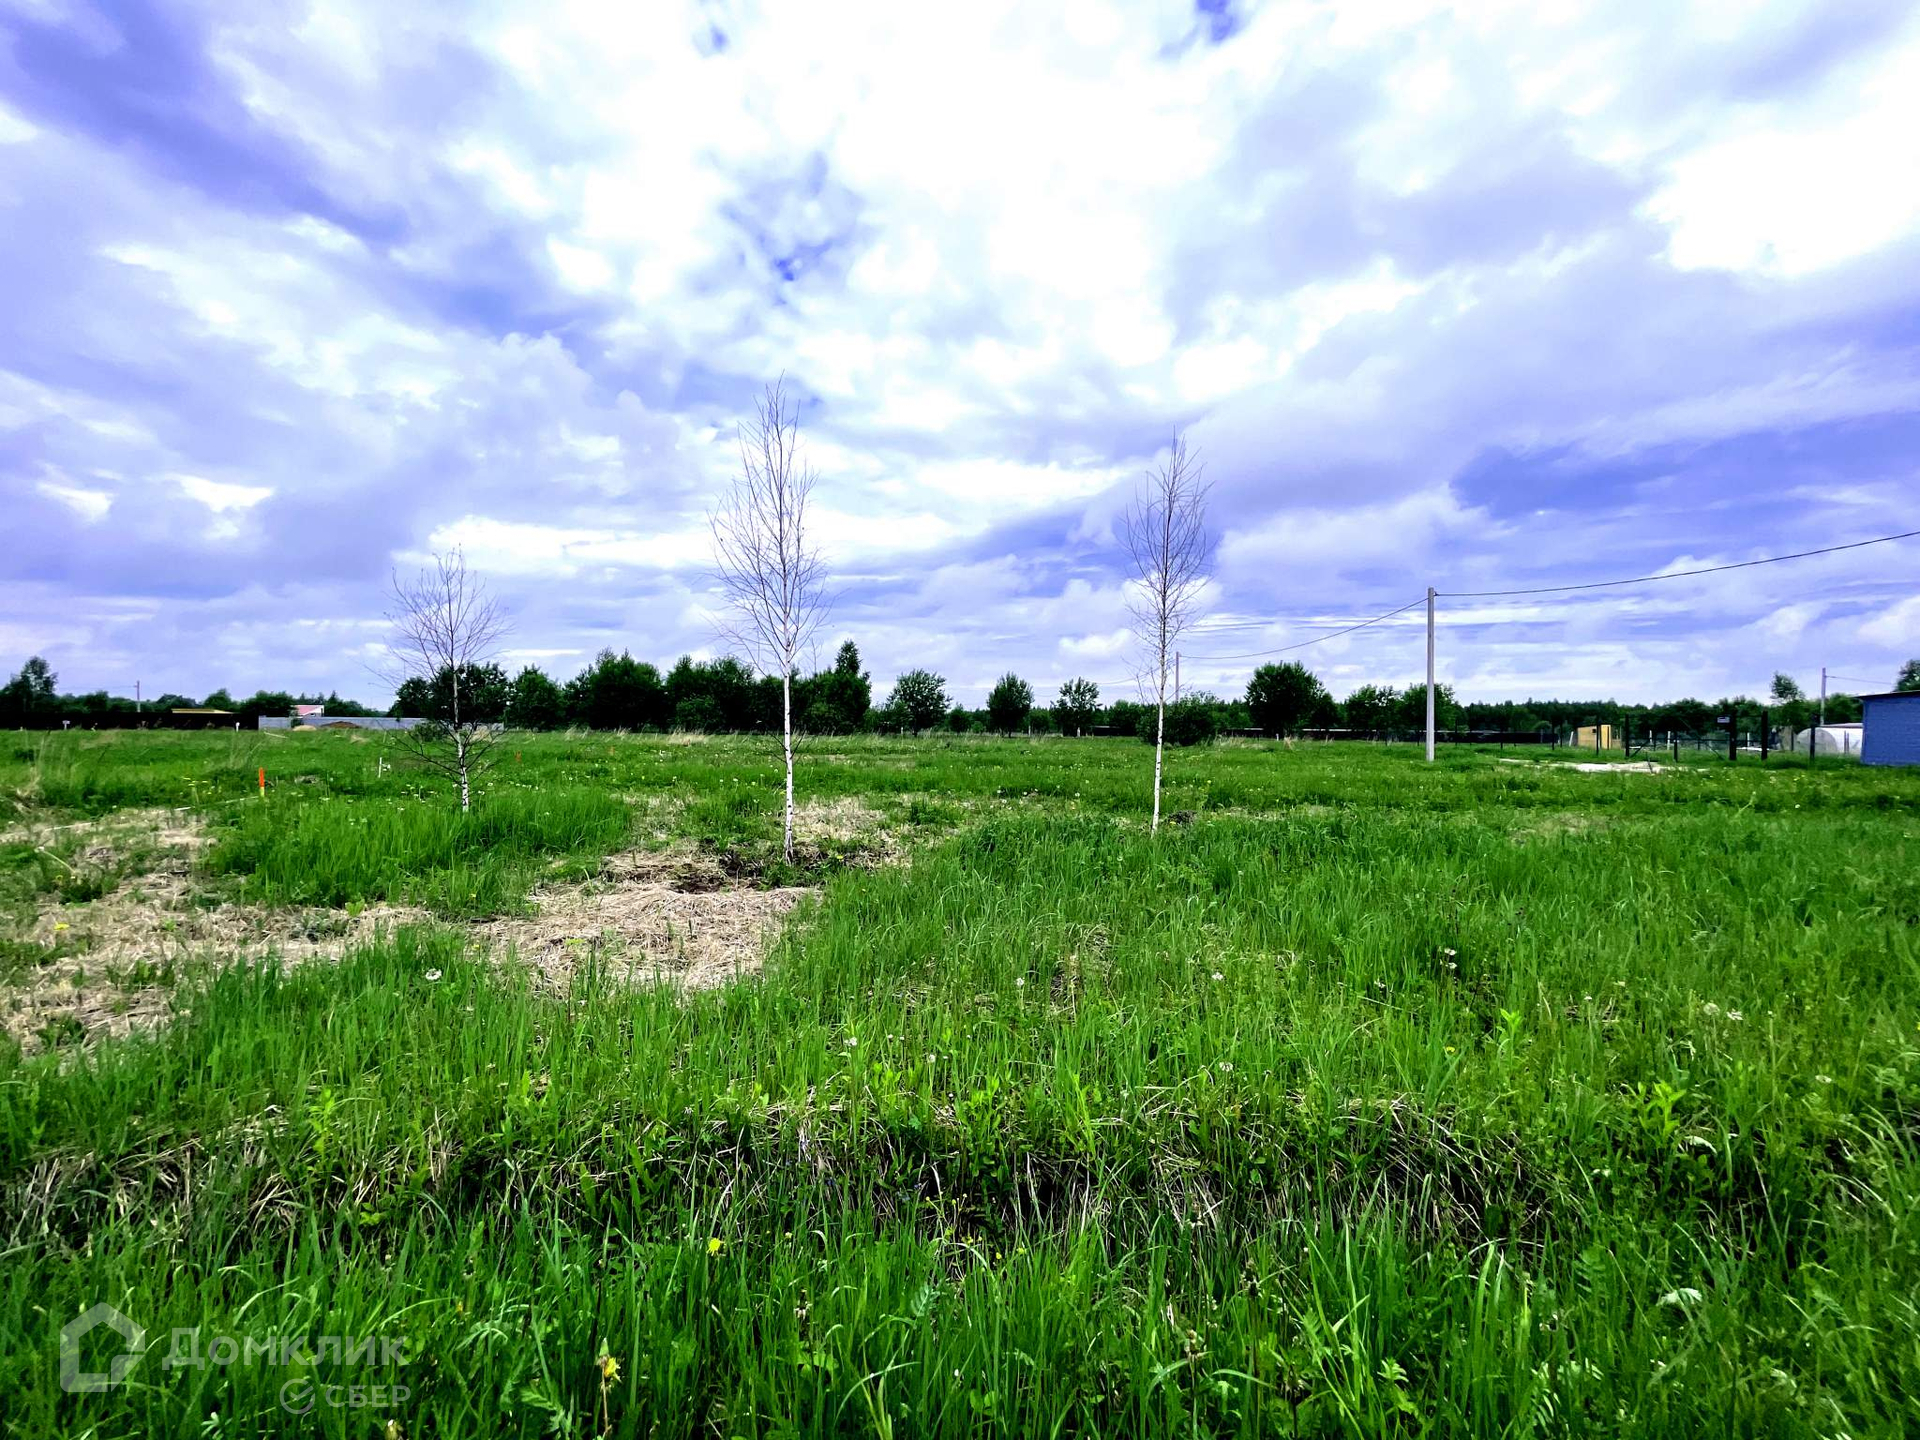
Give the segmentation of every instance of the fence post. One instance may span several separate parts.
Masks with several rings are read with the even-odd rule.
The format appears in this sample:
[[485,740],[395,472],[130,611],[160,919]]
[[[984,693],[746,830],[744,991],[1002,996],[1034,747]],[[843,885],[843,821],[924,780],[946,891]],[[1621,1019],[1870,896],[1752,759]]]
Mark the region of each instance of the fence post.
[[1764,765],[1770,754],[1770,724],[1769,711],[1764,708],[1760,712],[1760,744],[1761,758]]

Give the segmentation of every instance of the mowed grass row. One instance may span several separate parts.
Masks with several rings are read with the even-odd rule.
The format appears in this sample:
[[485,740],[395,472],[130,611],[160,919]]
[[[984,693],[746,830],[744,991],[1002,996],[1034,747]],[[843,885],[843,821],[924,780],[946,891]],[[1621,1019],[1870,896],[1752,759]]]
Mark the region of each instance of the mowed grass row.
[[406,1383],[405,1434],[703,1433],[1902,1434],[1920,1422],[1916,1115],[1920,1115],[1920,901],[1907,811],[1706,805],[1657,815],[1457,811],[1418,804],[1201,820],[1158,837],[1101,816],[1018,812],[966,827],[902,869],[836,875],[759,982],[691,998],[584,982],[570,1000],[542,1000],[446,933],[407,931],[332,968],[228,970],[156,1039],[0,1074],[0,1169],[12,1222],[0,1288],[1,1379],[21,1433],[173,1434],[217,1416],[238,1432],[367,1434],[367,1413],[280,1411],[276,1369],[167,1370],[150,1354],[133,1385],[93,1398],[55,1387],[54,1324],[105,1297],[160,1335],[197,1324],[209,1335],[397,1334],[418,1360],[385,1374],[324,1370],[327,1380]]

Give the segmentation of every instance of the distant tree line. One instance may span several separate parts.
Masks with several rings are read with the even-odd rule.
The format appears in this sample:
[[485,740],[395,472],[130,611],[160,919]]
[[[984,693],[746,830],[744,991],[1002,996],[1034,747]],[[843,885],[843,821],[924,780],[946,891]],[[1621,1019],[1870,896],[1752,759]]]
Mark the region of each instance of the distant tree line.
[[[1282,736],[1321,733],[1370,738],[1410,737],[1425,732],[1426,686],[1363,685],[1339,701],[1305,665],[1292,662],[1260,666],[1241,697],[1222,698],[1206,691],[1188,691],[1167,707],[1166,742],[1186,746],[1236,732]],[[1769,726],[1799,729],[1819,719],[1820,700],[1802,695],[1789,676],[1777,675],[1769,698],[1727,697],[1711,702],[1689,698],[1661,704],[1629,704],[1610,699],[1461,702],[1448,684],[1436,685],[1435,722],[1440,731],[1494,734],[1560,734],[1594,724],[1612,725],[1617,733],[1700,736],[1716,733],[1718,716],[1730,715],[1736,730],[1758,732],[1763,709]],[[950,701],[943,678],[925,670],[903,675],[890,701],[874,710],[875,729],[917,732],[1135,735],[1153,740],[1155,707],[1125,698],[1102,702],[1093,681],[1069,680],[1050,704],[1036,704],[1029,684],[1010,672],[995,685],[984,708],[972,709]],[[1858,722],[1863,707],[1856,695],[1832,693],[1825,702],[1827,723]],[[1920,690],[1920,660],[1904,666],[1895,688]]]
[[[532,731],[569,728],[748,732],[780,729],[780,683],[732,657],[698,661],[683,655],[664,675],[653,664],[607,649],[570,680],[559,682],[532,664],[511,676],[498,664],[465,667],[459,679],[463,703],[484,721]],[[1092,680],[1069,679],[1052,699],[1037,697],[1030,683],[1010,671],[994,685],[983,708],[962,707],[951,698],[944,678],[923,668],[901,674],[884,703],[876,703],[855,642],[846,640],[829,668],[796,679],[794,701],[799,731],[814,734],[905,732],[1153,735],[1154,707],[1132,699],[1103,699]],[[1238,731],[1277,735],[1332,732],[1369,737],[1409,736],[1425,731],[1426,687],[1367,684],[1338,701],[1306,666],[1293,662],[1261,666],[1238,698],[1191,690],[1168,706],[1166,742],[1186,746]],[[172,709],[222,709],[247,730],[263,716],[286,716],[301,704],[318,704],[331,716],[442,714],[454,676],[407,680],[385,713],[339,696],[262,690],[238,701],[222,688],[203,698],[167,693],[142,702],[104,692],[61,694],[48,662],[36,655],[0,688],[0,728],[127,728],[165,725]],[[1599,723],[1629,734],[1710,735],[1723,714],[1742,732],[1758,732],[1763,709],[1771,726],[1799,729],[1816,721],[1821,703],[1780,673],[1766,698],[1683,699],[1649,706],[1606,699],[1460,702],[1449,685],[1436,686],[1436,725],[1445,732],[1559,733]],[[1863,708],[1855,695],[1834,692],[1825,702],[1828,723],[1857,722]],[[1895,688],[1920,691],[1920,659],[1903,666]]]
[[[699,661],[684,655],[663,675],[654,664],[608,649],[563,684],[532,664],[510,677],[497,663],[464,667],[458,679],[463,702],[478,719],[527,730],[552,730],[574,726],[606,730],[766,731],[780,728],[782,699],[779,676],[759,675],[735,657]],[[843,642],[831,667],[795,680],[794,706],[802,730],[816,734],[856,732],[867,728],[872,688],[853,641]],[[431,680],[411,679],[399,686],[392,715],[436,715],[443,712],[455,677],[444,671]]]
[[78,694],[58,693],[57,677],[45,660],[35,655],[0,690],[0,728],[59,729],[63,727],[105,729],[165,725],[175,709],[225,711],[230,717],[217,723],[255,728],[261,716],[288,716],[297,705],[318,705],[333,715],[370,716],[385,713],[331,693],[325,695],[262,691],[237,701],[224,687],[201,699],[171,692],[138,700],[101,691]]

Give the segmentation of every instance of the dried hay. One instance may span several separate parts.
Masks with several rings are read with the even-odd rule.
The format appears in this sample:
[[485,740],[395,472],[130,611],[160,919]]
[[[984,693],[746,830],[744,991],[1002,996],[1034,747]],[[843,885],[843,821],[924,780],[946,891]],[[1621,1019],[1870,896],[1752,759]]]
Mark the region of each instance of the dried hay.
[[78,1026],[87,1038],[122,1036],[164,1023],[170,1007],[173,975],[178,964],[206,955],[225,963],[272,953],[294,965],[372,938],[378,929],[430,917],[413,907],[377,906],[356,913],[315,907],[277,909],[239,904],[197,905],[194,863],[209,841],[198,821],[176,810],[125,811],[78,827],[89,831],[81,856],[98,864],[128,865],[138,871],[98,900],[64,905],[55,897],[41,897],[21,939],[47,947],[53,956],[19,983],[0,988],[0,1026],[30,1054],[40,1048],[42,1030]]
[[536,913],[477,924],[473,930],[496,952],[511,952],[531,965],[543,984],[564,990],[575,970],[591,962],[612,978],[635,983],[668,982],[695,989],[716,986],[758,971],[783,921],[801,900],[817,892],[808,887],[743,889],[715,860],[686,851],[632,851],[610,857],[598,878],[581,884],[543,888],[530,897]]
[[[227,964],[272,954],[291,964],[338,955],[399,924],[432,922],[432,914],[416,907],[384,905],[359,910],[204,903],[195,875],[195,859],[209,842],[199,822],[177,811],[129,811],[90,825],[84,853],[140,870],[100,899],[76,905],[43,898],[21,938],[46,946],[51,957],[16,984],[0,985],[0,1025],[30,1054],[43,1047],[42,1033],[77,1028],[81,1038],[120,1037],[167,1022],[175,970],[182,961]],[[616,853],[589,882],[541,887],[530,898],[533,914],[467,924],[466,929],[483,948],[530,963],[543,985],[564,989],[575,969],[592,961],[605,974],[634,983],[667,982],[695,989],[716,986],[758,971],[785,919],[813,887],[752,888],[717,860],[683,847]],[[872,858],[886,841],[879,813],[852,800],[810,803],[797,813],[797,834],[810,842],[861,840]],[[648,818],[662,840],[679,805],[662,803]]]

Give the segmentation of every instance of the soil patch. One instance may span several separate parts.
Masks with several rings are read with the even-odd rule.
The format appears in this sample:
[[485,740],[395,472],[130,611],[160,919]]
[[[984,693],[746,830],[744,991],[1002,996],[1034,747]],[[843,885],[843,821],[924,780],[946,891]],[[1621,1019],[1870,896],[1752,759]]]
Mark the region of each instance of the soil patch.
[[511,951],[533,967],[542,983],[563,990],[576,970],[591,963],[609,976],[632,983],[669,982],[693,988],[713,987],[758,972],[785,919],[803,899],[818,892],[810,887],[746,888],[737,883],[718,859],[684,850],[663,852],[633,851],[610,857],[599,877],[581,884],[541,888],[530,897],[535,914],[479,923],[473,929],[495,952]]
[[[93,822],[80,845],[92,864],[126,867],[125,878],[106,895],[81,904],[44,896],[14,939],[35,947],[43,957],[0,987],[0,1026],[30,1054],[50,1046],[123,1036],[166,1023],[179,973],[193,964],[224,965],[272,954],[291,964],[338,955],[400,924],[434,922],[435,916],[414,906],[380,905],[357,910],[223,903],[195,867],[209,839],[196,819],[176,811],[140,811]],[[760,888],[751,884],[753,868],[738,857],[705,855],[682,846],[617,853],[587,882],[539,887],[529,898],[532,914],[464,924],[479,945],[503,957],[510,952],[532,966],[543,985],[564,990],[576,968],[591,963],[616,979],[704,988],[757,973],[786,918],[813,887]],[[813,847],[862,841],[863,860],[893,853],[877,813],[851,801],[809,804],[797,816],[796,834]]]

